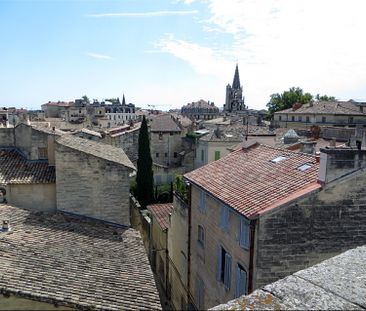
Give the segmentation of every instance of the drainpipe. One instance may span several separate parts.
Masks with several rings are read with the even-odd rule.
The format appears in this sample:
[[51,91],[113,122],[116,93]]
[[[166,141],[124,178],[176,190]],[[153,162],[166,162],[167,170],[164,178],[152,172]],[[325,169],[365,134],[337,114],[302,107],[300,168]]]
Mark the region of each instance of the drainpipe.
[[257,219],[255,219],[251,221],[250,228],[250,252],[249,271],[248,290],[248,294],[250,294],[253,290],[253,280],[254,260],[254,255],[255,231],[256,227]]
[[168,297],[168,289],[169,271],[169,260],[168,243],[168,229],[166,229],[164,230],[166,237],[165,253],[166,257],[165,259],[166,261],[166,265],[165,286],[165,295],[168,302],[170,299],[170,297]]

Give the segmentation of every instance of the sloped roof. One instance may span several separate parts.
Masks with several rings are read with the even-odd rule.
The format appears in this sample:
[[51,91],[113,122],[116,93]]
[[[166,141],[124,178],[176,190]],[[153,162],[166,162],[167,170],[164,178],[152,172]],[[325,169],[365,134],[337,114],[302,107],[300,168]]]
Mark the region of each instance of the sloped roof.
[[53,215],[39,212],[35,213],[6,205],[0,205],[0,219],[10,219],[11,232],[0,232],[0,292],[48,302],[84,310],[122,310],[161,309],[160,301],[153,274],[139,232],[131,228],[127,229],[68,215],[58,212]]
[[361,112],[359,106],[355,102],[327,101],[321,101],[319,102],[315,102],[311,104],[306,104],[295,110],[291,108],[276,112],[274,114],[284,114],[282,113],[291,114],[320,114],[343,115],[359,115],[366,116],[366,111],[365,113]]
[[55,167],[49,166],[47,161],[29,161],[22,157],[16,149],[0,149],[0,183],[11,184],[15,184],[54,183],[56,182],[55,173]]
[[219,131],[217,131],[217,127],[215,130],[212,130],[207,134],[203,136],[198,140],[202,141],[221,142],[239,142],[243,139],[241,135],[235,132],[226,132],[225,130],[219,129]]
[[150,130],[152,132],[181,132],[181,130],[177,123],[173,120],[173,116],[169,114],[161,114],[163,115],[158,115],[152,119]]
[[65,135],[59,138],[55,141],[59,144],[94,156],[100,158],[119,164],[121,164],[133,170],[135,170],[134,166],[125,153],[123,149],[119,148],[109,145],[100,143],[86,139],[81,138],[71,135]]
[[249,295],[240,297],[225,304],[219,305],[209,310],[317,310],[362,310],[366,309],[366,246],[362,246],[345,252],[312,267],[299,271],[292,275],[256,290]]
[[[317,182],[319,167],[319,163],[316,162],[315,156],[272,147],[264,145],[257,144],[247,149],[239,149],[218,160],[184,175],[185,178],[192,182],[237,211],[247,217],[253,217],[267,210],[275,207],[313,190],[320,188],[320,186]],[[306,163],[310,163],[311,167],[303,172],[297,168]],[[276,163],[271,161],[281,156],[286,158]]]
[[169,228],[169,217],[173,210],[173,204],[171,203],[167,203],[165,204],[158,204],[148,205],[146,209],[150,210],[154,217],[157,221],[162,230]]
[[289,138],[299,138],[299,136],[294,129],[292,129],[288,130],[285,134],[284,137]]

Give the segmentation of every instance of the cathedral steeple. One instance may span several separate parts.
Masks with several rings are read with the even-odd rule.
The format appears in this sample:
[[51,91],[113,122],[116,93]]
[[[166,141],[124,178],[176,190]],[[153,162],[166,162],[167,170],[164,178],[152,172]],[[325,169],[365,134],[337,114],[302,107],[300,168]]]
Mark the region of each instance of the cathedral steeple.
[[124,105],[122,106],[126,105],[125,101],[125,97],[123,93],[122,105]]
[[240,81],[239,77],[238,64],[236,64],[236,67],[233,81],[232,88],[235,89],[240,89]]

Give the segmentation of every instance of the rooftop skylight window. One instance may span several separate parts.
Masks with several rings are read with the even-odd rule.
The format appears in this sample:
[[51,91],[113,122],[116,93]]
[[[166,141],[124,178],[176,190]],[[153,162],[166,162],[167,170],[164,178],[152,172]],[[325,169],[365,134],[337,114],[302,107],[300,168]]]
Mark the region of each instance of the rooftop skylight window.
[[306,163],[302,165],[297,168],[298,170],[303,172],[304,171],[309,170],[307,169],[311,168],[312,165],[308,163]]
[[288,158],[284,156],[279,156],[271,160],[272,163],[277,163],[282,161]]

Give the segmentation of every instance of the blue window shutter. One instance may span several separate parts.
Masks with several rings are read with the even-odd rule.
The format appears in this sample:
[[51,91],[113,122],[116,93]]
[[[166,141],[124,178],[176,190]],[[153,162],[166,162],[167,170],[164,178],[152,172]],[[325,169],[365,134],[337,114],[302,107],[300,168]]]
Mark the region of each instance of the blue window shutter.
[[249,243],[249,224],[245,219],[241,219],[240,222],[240,237],[239,242],[241,247],[248,248],[249,248]]
[[218,246],[217,249],[217,265],[216,278],[219,282],[221,279],[221,266],[222,264],[221,259],[222,253],[221,255],[222,251],[221,246]]
[[240,295],[243,295],[247,294],[246,286],[247,284],[247,274],[245,270],[240,269]]
[[241,275],[239,266],[237,266],[236,275],[236,287],[235,298],[241,297],[240,296],[240,279]]
[[228,290],[230,289],[231,279],[231,257],[227,252],[225,255],[225,261],[224,278],[224,284],[226,289]]
[[201,190],[200,194],[200,198],[199,207],[202,211],[205,211],[206,208],[205,203],[205,195],[204,191]]
[[227,206],[223,205],[221,205],[220,218],[220,226],[223,230],[227,231],[229,227],[229,208]]

